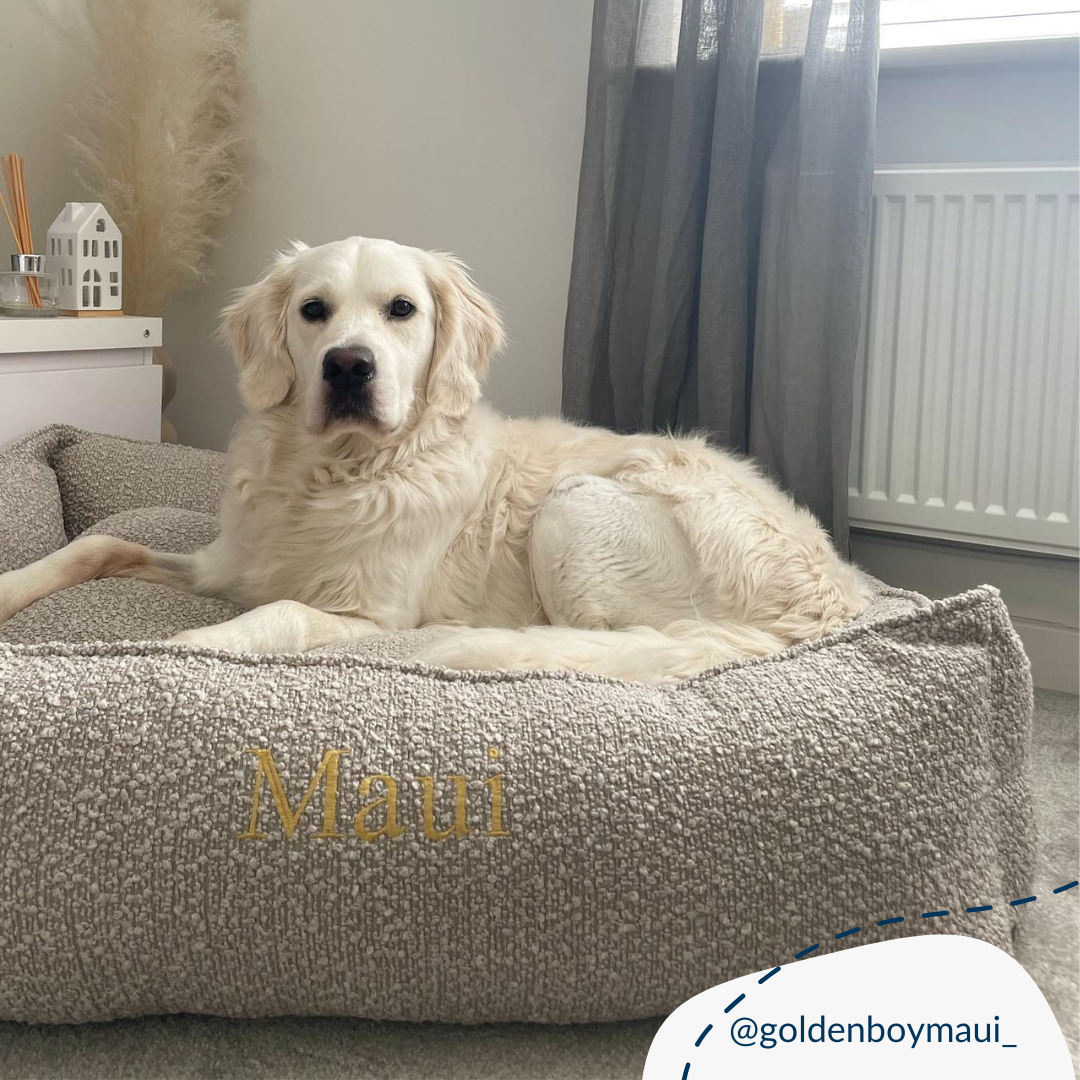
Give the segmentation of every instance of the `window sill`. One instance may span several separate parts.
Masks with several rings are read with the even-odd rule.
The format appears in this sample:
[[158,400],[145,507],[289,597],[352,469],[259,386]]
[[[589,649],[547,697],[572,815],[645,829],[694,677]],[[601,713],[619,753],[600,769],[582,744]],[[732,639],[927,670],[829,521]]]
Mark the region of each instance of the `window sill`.
[[986,64],[1080,63],[1080,38],[1073,36],[1028,37],[1009,40],[977,40],[915,45],[890,43],[887,28],[883,26],[880,54],[880,66],[883,70],[988,63]]

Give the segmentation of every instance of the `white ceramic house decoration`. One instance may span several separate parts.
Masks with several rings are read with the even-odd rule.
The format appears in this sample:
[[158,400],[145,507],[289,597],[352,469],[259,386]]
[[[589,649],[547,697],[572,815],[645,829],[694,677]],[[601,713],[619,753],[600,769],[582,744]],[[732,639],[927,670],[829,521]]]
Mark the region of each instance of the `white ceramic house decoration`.
[[46,270],[58,275],[60,314],[70,316],[122,316],[122,239],[120,231],[102,204],[94,202],[68,202],[48,231],[46,254]]

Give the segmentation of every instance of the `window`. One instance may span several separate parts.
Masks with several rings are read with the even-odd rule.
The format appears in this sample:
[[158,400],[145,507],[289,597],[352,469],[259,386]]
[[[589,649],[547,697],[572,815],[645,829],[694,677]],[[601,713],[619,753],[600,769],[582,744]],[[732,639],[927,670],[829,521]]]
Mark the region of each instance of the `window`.
[[116,285],[112,285],[110,288],[110,295],[115,297],[119,295],[119,287]]
[[112,283],[117,283],[119,278],[118,272],[113,271],[109,275],[109,281]]
[[[1080,34],[1080,0],[880,0],[880,42],[882,66],[929,63],[948,63],[955,59],[1004,59],[1038,50],[1041,56],[1048,50],[1075,57],[1076,39]],[[806,37],[813,0],[766,0],[762,45],[763,56],[780,56],[789,51],[799,52]],[[840,0],[833,0],[829,31],[837,34],[846,22],[848,5]]]
[[98,218],[96,221],[96,231],[100,232],[104,232],[106,227],[104,218]]
[[94,258],[98,256],[98,242],[96,239],[91,242],[91,254]]
[[1076,0],[979,0],[978,4],[970,0],[880,0],[880,42],[883,53],[893,50],[1043,41],[1075,38],[1080,32],[1080,2]]
[[83,257],[87,257],[89,254],[89,240],[84,239],[82,244],[83,252]]
[[72,238],[68,238],[67,243],[67,252],[68,256],[74,256],[74,243]]
[[101,307],[101,274],[96,270],[92,271],[88,269],[84,272],[83,279],[84,282],[91,282],[91,273],[94,282],[92,294],[94,303],[90,304],[90,287],[87,283],[82,285],[82,305],[84,308],[92,306],[97,307]]
[[[119,258],[118,245],[118,240],[114,239],[111,241],[112,247],[112,254],[114,258]],[[108,241],[105,242],[108,243]]]

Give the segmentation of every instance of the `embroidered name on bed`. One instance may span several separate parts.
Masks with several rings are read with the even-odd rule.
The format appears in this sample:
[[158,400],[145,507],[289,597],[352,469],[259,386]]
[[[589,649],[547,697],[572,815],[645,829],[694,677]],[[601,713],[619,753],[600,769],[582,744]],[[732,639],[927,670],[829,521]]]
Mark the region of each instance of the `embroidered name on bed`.
[[[356,789],[359,804],[353,819],[352,835],[362,842],[399,839],[418,826],[423,840],[436,843],[473,836],[504,838],[510,835],[505,826],[503,775],[497,772],[472,785],[465,775],[450,775],[443,778],[419,775],[401,781],[388,773],[370,773],[361,779]],[[317,790],[322,790],[321,826],[316,832],[302,833],[312,839],[345,840],[347,834],[339,830],[340,759],[351,752],[346,748],[327,749],[294,809],[270,748],[252,748],[246,751],[257,759],[249,825],[237,838],[241,840],[266,840],[270,834],[259,830],[263,790],[268,789],[285,837],[293,838]],[[402,815],[406,813],[419,809],[419,821],[411,821]],[[499,756],[496,748],[489,749],[488,756],[493,759]]]

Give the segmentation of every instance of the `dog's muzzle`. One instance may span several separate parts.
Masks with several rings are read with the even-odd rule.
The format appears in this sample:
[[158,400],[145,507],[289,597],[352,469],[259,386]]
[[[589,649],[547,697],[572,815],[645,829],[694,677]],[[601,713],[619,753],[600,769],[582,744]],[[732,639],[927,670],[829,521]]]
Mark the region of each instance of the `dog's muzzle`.
[[328,421],[347,419],[372,420],[376,419],[373,406],[372,383],[376,373],[376,363],[371,349],[362,347],[336,347],[328,350],[323,359],[322,376],[326,389],[326,412]]

